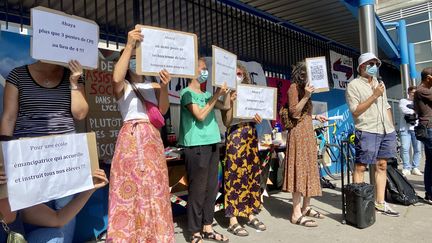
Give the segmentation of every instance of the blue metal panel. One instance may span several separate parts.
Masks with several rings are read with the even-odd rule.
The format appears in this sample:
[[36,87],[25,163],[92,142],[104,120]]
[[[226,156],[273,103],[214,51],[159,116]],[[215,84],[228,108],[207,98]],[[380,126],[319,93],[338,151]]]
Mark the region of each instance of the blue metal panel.
[[367,5],[374,5],[375,3],[375,1],[373,0],[359,0],[359,4],[358,5],[359,7]]
[[410,78],[413,79],[417,78],[416,65],[415,52],[414,48],[414,44],[413,43],[409,43],[408,46],[409,52],[408,50],[409,56],[409,62]]
[[355,53],[359,53],[359,50],[355,49],[354,48],[335,41],[328,38],[317,33],[313,32],[282,19],[248,5],[237,0],[218,0],[218,1],[229,5],[259,17],[281,25],[288,28],[299,32],[316,38],[324,41],[333,45],[355,52]]
[[408,44],[407,37],[406,24],[405,20],[400,20],[398,21],[399,25],[398,28],[399,44],[401,59],[401,64],[407,64],[409,63],[408,58]]

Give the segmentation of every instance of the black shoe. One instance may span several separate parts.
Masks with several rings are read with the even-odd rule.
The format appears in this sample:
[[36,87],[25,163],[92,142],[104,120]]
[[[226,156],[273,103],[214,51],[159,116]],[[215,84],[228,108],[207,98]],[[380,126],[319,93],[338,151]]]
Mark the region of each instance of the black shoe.
[[432,197],[427,194],[426,193],[424,200],[425,202],[431,205],[432,205]]

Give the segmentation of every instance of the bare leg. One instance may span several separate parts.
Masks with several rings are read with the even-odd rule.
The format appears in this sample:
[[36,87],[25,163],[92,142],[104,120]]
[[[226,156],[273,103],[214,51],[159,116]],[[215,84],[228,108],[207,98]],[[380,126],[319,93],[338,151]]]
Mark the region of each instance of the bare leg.
[[355,165],[355,170],[353,174],[353,182],[356,183],[360,183],[364,182],[364,173],[366,169],[366,165],[365,164],[357,163]]
[[387,166],[387,160],[385,159],[380,159],[377,161],[375,173],[376,193],[376,201],[380,203],[384,202],[385,195],[385,191],[387,179],[387,174],[386,170]]

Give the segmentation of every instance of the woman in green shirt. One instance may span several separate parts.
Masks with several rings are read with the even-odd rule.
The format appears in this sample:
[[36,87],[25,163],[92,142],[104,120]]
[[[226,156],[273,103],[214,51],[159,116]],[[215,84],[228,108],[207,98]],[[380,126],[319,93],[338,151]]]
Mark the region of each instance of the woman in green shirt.
[[[188,205],[187,209],[188,223],[188,230],[192,233],[191,242],[196,243],[202,242],[202,239],[210,239],[221,242],[228,242],[227,238],[213,230],[212,225],[214,213],[214,207],[218,189],[218,173],[219,151],[218,143],[221,141],[219,128],[215,116],[214,108],[225,110],[228,109],[230,104],[225,95],[228,93],[226,86],[217,89],[213,97],[210,92],[203,92],[201,89],[201,84],[206,82],[208,77],[208,73],[205,60],[201,58],[198,65],[199,76],[189,82],[188,87],[182,90],[180,96],[181,112],[179,140],[179,144],[185,147],[185,159],[189,185],[188,192]],[[218,100],[220,96],[225,96],[223,103]]]

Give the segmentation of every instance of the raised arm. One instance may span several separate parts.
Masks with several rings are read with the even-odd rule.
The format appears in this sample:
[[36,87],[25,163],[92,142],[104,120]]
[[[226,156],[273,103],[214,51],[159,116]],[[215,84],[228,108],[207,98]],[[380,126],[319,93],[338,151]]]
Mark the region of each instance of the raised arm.
[[168,110],[170,106],[169,102],[168,91],[168,85],[171,80],[171,77],[168,71],[164,69],[159,74],[161,82],[160,83],[156,93],[158,101],[159,107],[160,112],[164,115]]
[[[211,111],[214,107],[217,102],[219,97],[225,95],[228,91],[226,87],[226,86],[221,88],[217,88],[216,92],[215,93],[207,104],[202,108],[201,108],[196,104],[195,103],[187,102],[186,106],[187,108],[196,119],[200,121],[204,121],[207,116]],[[185,95],[189,95],[191,94],[187,94]]]
[[143,38],[145,38],[141,34],[141,29],[134,29],[128,32],[128,38],[127,43],[123,51],[123,52],[115,66],[113,74],[113,87],[114,93],[117,99],[123,96],[124,88],[125,83],[124,82],[129,66],[129,62],[135,49],[137,42],[142,42]]
[[70,75],[70,79],[69,77],[70,82],[71,92],[71,109],[72,115],[75,120],[80,120],[84,119],[87,115],[89,110],[89,106],[86,100],[84,86],[78,83],[83,73],[83,69],[80,63],[75,60],[71,60],[69,63]]
[[292,84],[288,91],[288,95],[289,101],[288,99],[289,107],[289,113],[292,118],[296,119],[300,118],[301,114],[301,112],[306,104],[310,98],[314,90],[313,86],[307,85],[305,88],[305,94],[299,101],[298,98],[298,89],[299,89],[297,84]]
[[229,109],[225,110],[221,110],[222,121],[226,128],[227,126],[227,128],[231,125],[233,118],[233,107],[237,96],[236,91],[231,91],[226,95],[226,99],[230,101],[230,105]]
[[362,102],[361,103],[355,90],[348,85],[348,87],[346,91],[346,98],[351,112],[354,117],[356,118],[365,112],[379,97],[383,95],[385,88],[384,84],[380,83],[373,91],[373,93],[366,101]]
[[81,193],[77,195],[74,199],[61,209],[57,211],[54,210],[44,204],[40,204],[29,208],[23,209],[22,212],[23,222],[39,226],[48,227],[61,227],[68,223],[71,219],[75,217],[84,206],[94,191],[104,186],[109,182],[103,170],[99,169],[94,172],[93,176],[95,188]]

